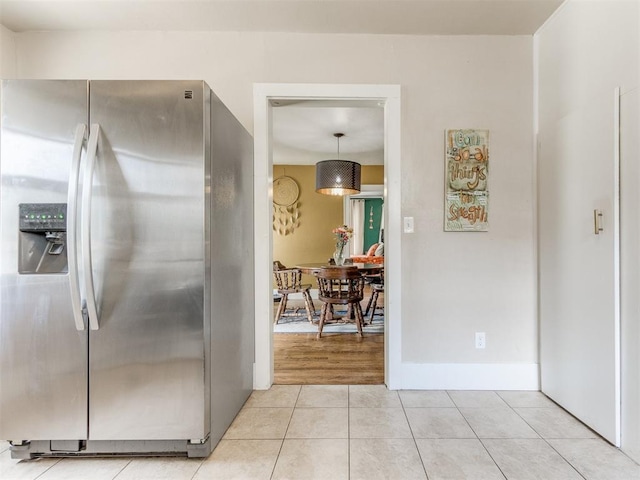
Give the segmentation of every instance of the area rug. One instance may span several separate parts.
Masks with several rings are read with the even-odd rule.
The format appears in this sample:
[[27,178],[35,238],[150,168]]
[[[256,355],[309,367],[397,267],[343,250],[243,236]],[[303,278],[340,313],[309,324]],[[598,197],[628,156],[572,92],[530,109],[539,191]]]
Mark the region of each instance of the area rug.
[[[274,333],[317,333],[318,329],[318,320],[321,313],[318,309],[313,316],[314,323],[310,324],[307,317],[306,310],[302,308],[296,310],[288,308],[285,314],[273,328]],[[368,323],[368,317],[365,318],[365,325],[363,325],[363,334],[379,334],[384,333],[384,316],[382,310],[378,310],[374,316],[371,326]],[[357,333],[356,324],[351,322],[349,323],[333,323],[325,324],[323,328],[323,333]],[[343,316],[346,312],[337,311],[336,316]]]

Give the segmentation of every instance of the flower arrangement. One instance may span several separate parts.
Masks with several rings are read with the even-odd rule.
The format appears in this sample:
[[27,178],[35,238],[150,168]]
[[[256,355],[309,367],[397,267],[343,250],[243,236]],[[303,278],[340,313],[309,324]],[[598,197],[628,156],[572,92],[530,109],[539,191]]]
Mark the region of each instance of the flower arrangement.
[[344,259],[343,251],[345,246],[353,234],[353,229],[345,225],[332,229],[332,233],[334,234],[336,241],[336,249],[334,255],[334,259],[336,260],[336,264],[342,264],[341,260],[338,259]]

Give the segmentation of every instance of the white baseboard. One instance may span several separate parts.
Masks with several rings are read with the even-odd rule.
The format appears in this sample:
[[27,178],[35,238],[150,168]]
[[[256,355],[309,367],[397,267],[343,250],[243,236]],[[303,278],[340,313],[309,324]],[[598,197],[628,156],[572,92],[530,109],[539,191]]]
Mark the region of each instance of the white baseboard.
[[539,370],[539,364],[425,364],[403,363],[401,367],[401,389],[434,390],[532,390],[536,391],[540,389]]

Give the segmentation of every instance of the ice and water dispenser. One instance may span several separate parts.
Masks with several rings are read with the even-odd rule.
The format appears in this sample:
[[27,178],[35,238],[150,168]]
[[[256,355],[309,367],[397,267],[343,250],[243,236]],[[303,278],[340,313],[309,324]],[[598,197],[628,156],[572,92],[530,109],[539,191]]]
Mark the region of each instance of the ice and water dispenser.
[[18,271],[22,274],[43,274],[68,273],[68,267],[66,241],[66,221],[67,203],[25,203],[19,205],[20,222]]

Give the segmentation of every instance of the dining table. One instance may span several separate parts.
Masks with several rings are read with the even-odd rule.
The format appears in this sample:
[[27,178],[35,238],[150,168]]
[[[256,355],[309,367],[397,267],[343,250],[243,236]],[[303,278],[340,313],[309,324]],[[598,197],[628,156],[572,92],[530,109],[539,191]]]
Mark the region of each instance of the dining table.
[[356,267],[364,276],[380,274],[384,269],[384,264],[362,263],[350,263],[339,266],[327,263],[328,262],[316,262],[314,263],[304,263],[295,265],[295,268],[299,269],[303,274],[313,275],[317,271],[323,268],[345,268]]

